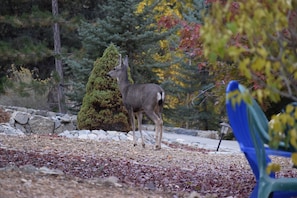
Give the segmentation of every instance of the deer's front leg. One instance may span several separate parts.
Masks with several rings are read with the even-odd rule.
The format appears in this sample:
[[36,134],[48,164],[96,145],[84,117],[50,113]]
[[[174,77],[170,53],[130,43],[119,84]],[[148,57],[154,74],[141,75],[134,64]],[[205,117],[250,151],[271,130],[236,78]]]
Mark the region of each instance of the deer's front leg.
[[139,130],[142,142],[142,147],[145,148],[144,137],[143,139],[142,128],[142,120],[143,116],[142,112],[139,112],[135,115],[137,116],[138,126],[138,130]]
[[137,144],[137,142],[135,134],[135,118],[134,114],[132,110],[129,110],[128,112],[130,120],[131,126],[132,126],[133,136],[133,145],[136,146]]

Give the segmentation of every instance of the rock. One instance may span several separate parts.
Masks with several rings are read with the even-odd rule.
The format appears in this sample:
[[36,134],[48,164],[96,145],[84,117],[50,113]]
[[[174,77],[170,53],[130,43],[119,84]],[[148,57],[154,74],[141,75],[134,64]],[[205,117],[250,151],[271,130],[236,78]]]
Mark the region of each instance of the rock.
[[128,140],[127,135],[126,133],[120,133],[119,136],[119,140]]
[[13,113],[11,117],[17,122],[20,124],[26,124],[28,121],[30,117],[30,114],[23,112],[21,112],[17,111]]
[[30,164],[28,165],[20,166],[20,169],[25,172],[28,173],[35,173],[38,169],[38,168]]
[[76,127],[76,130],[78,128],[77,125],[78,127],[77,122],[77,115],[73,115],[71,116],[72,120],[72,124]]
[[63,123],[59,122],[61,121],[55,118],[53,118],[55,125],[55,130],[59,128],[62,124]]
[[92,129],[91,134],[95,135],[97,140],[99,140],[106,139],[108,134],[108,133],[103,130],[93,130]]
[[88,133],[88,139],[91,139],[98,140],[98,136],[94,134],[90,133],[89,135]]
[[9,121],[10,126],[14,126],[15,124],[15,120],[12,116]]
[[59,118],[62,123],[67,123],[71,122],[72,118],[67,114],[65,114],[65,115],[61,117],[60,115],[58,118],[58,120]]
[[80,134],[79,135],[79,131],[73,130],[75,131],[70,131],[70,133],[72,136],[73,137],[78,138]]
[[[155,139],[153,135],[151,135],[145,131],[142,131],[143,136],[145,143],[154,144],[155,144]],[[135,133],[136,138],[138,143],[141,143],[141,140],[140,133],[141,132],[137,131]],[[131,130],[127,135],[127,139],[133,141],[133,133]]]
[[58,169],[50,169],[44,166],[40,168],[39,167],[38,172],[42,174],[53,175],[64,175],[64,172]]
[[64,131],[69,130],[67,131],[75,130],[76,128],[73,123],[69,122],[68,124],[60,123],[58,127],[56,127],[56,122],[55,124],[55,128],[54,133],[57,134],[62,133]]
[[120,132],[114,131],[107,131],[107,139],[110,139],[116,141],[120,141],[120,140],[119,136]]
[[23,132],[24,133],[26,133],[26,128],[22,125],[18,123],[15,123],[14,125],[16,129],[17,129]]
[[23,112],[27,112],[27,108],[23,107],[15,107],[13,108],[12,106],[12,109],[18,111]]
[[36,110],[34,109],[28,109],[24,112],[28,112],[27,113],[32,115],[35,114]]
[[8,124],[7,123],[5,124],[0,124],[0,133],[3,133],[7,135],[24,135],[24,134],[21,130],[14,128]]
[[55,118],[56,117],[56,113],[52,112],[47,112],[47,117],[50,117]]
[[80,135],[88,135],[90,132],[90,130],[80,130],[78,131]]
[[192,191],[189,196],[188,198],[199,198],[202,196],[200,194],[195,191]]
[[43,110],[37,110],[36,113],[36,115],[43,116],[41,117],[46,117],[47,115],[47,111]]
[[82,139],[89,139],[89,135],[87,134],[79,134],[79,138]]
[[37,173],[49,175],[64,175],[64,172],[58,169],[51,169],[49,168],[44,166],[40,168],[36,167],[32,165],[23,165],[25,166],[20,166],[20,168],[19,169],[27,173]]
[[[98,140],[121,141],[133,140],[133,135],[131,131],[128,133],[115,131],[93,130],[77,130],[77,115],[64,114],[41,110],[28,109],[21,107],[2,107],[5,111],[10,113],[11,117],[9,123],[7,123],[0,125],[0,134],[13,135],[23,135],[27,133],[42,134],[57,134],[62,137],[88,139]],[[167,127],[163,126],[163,132],[174,134],[180,134],[196,136],[215,139],[218,139],[218,131],[211,131],[193,130],[174,127]],[[143,125],[143,133],[145,144],[155,145],[155,140],[154,125]],[[170,144],[173,143],[186,144],[190,146],[200,146],[200,142],[187,141],[174,135],[173,138],[167,138],[163,135],[162,141]],[[140,132],[136,131],[137,142],[141,143]],[[166,147],[166,144],[162,143],[162,147]]]
[[122,187],[123,187],[123,185],[119,183],[119,179],[117,177],[113,176],[110,176],[106,178],[103,178],[103,184],[107,186]]
[[55,124],[53,120],[49,118],[40,116],[39,115],[35,115],[30,118],[29,122],[30,128],[31,126],[32,133],[41,134],[50,134],[54,133],[54,128]]
[[0,168],[0,173],[1,171],[6,172],[19,171],[19,167],[18,167],[15,165],[11,165],[13,164]]
[[180,128],[176,128],[175,133],[178,134],[189,135],[193,136],[197,136],[197,132],[195,130],[191,130]]

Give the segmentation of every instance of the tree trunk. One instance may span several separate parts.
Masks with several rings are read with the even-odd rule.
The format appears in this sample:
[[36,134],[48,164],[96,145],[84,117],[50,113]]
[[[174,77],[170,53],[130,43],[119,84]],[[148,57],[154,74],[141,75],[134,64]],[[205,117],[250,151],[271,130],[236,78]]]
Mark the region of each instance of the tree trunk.
[[[60,58],[61,45],[60,36],[59,24],[55,22],[53,26],[54,40],[54,48],[55,60],[55,64],[56,72],[58,73],[59,77],[59,82],[57,85],[56,84],[58,93],[57,96],[58,102],[59,112],[64,113],[66,113],[65,103],[65,99],[63,91],[63,87],[64,83],[63,74],[62,62]],[[58,0],[52,0],[52,10],[53,16],[55,19],[58,15]]]

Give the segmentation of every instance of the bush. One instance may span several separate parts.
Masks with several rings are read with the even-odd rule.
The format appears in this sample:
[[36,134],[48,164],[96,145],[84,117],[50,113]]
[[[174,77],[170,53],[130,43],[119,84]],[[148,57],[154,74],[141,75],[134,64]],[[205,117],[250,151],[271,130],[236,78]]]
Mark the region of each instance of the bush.
[[28,108],[41,109],[49,109],[47,102],[47,97],[51,83],[51,80],[49,79],[42,80],[38,78],[34,78],[33,72],[28,69],[21,67],[18,69],[12,64],[11,72],[4,85],[4,93],[0,95],[0,104],[7,106],[20,106]]
[[78,114],[77,120],[79,129],[87,129],[91,130],[98,129],[108,130],[125,131],[129,131],[130,127],[128,122],[127,113],[122,103],[121,95],[118,88],[116,81],[107,76],[108,71],[115,67],[118,62],[119,55],[118,51],[114,45],[110,45],[105,51],[102,57],[98,59],[94,62],[94,66],[89,78],[86,88],[86,93],[83,99],[83,102],[80,110]]

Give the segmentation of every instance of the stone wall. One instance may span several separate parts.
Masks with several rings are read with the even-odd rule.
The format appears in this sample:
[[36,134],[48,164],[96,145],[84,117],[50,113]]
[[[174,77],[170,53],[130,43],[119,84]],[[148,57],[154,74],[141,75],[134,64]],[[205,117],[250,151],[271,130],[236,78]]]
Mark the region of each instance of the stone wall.
[[[78,130],[77,127],[77,116],[75,115],[57,113],[49,111],[42,110],[28,109],[23,107],[5,106],[0,106],[0,107],[10,114],[10,119],[9,123],[0,123],[0,133],[13,134],[31,134],[29,133],[38,134],[60,134],[64,132],[69,132]],[[185,135],[196,136],[214,139],[218,139],[218,131],[208,131],[187,129],[174,127],[164,127],[163,131],[168,133],[172,133]],[[150,131],[154,131],[154,125],[144,125],[142,130]]]
[[10,118],[9,123],[2,123],[0,126],[0,132],[7,130],[13,130],[17,134],[27,133],[44,134],[57,134],[61,133],[66,130],[76,130],[77,128],[76,115],[62,114],[48,111],[31,109],[20,107],[4,106],[0,106],[0,107],[10,114]]

